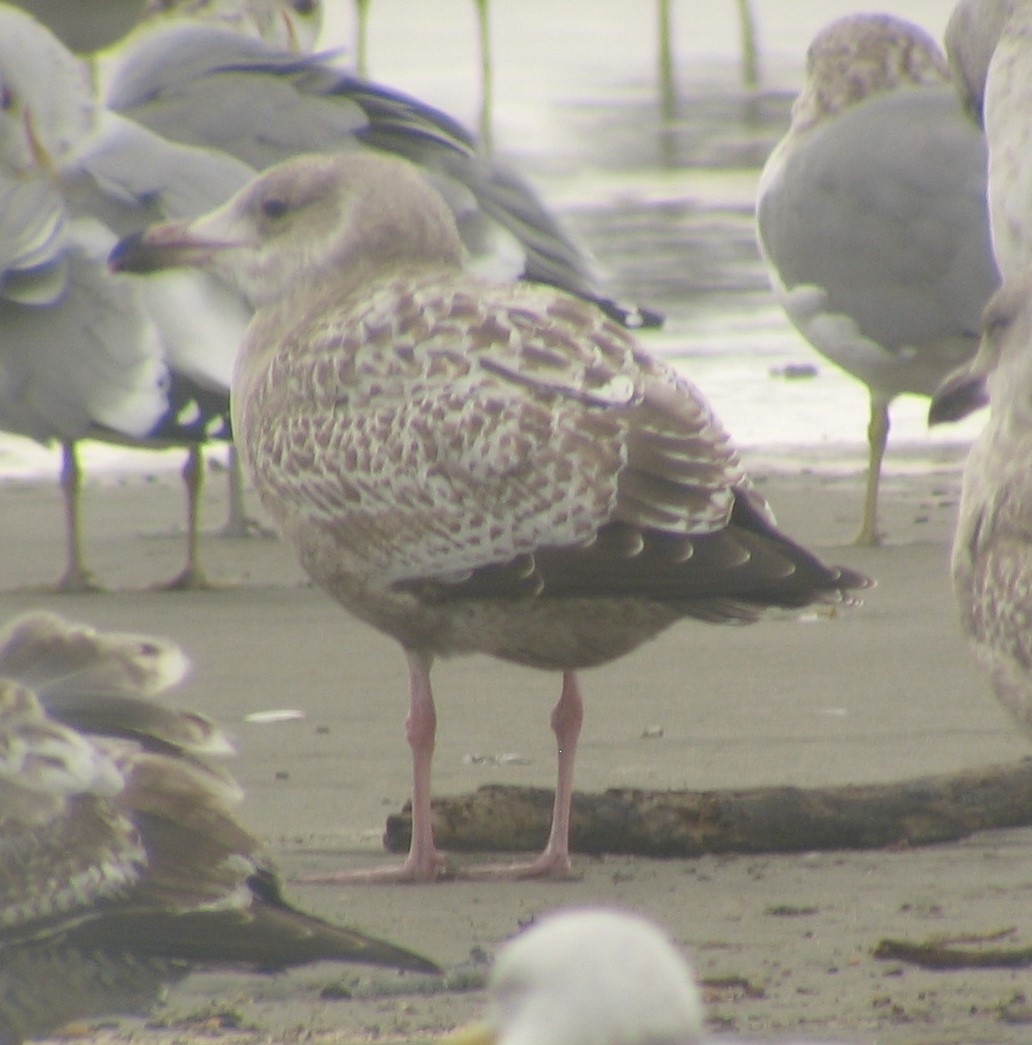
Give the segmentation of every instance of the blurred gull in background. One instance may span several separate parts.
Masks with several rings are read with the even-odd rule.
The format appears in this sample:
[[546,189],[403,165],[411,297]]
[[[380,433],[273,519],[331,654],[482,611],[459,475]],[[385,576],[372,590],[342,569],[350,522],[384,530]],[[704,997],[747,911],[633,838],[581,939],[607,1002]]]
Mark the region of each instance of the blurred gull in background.
[[935,42],[916,26],[889,15],[856,15],[837,21],[818,34],[809,49],[807,82],[793,106],[792,125],[765,164],[758,191],[757,220],[760,245],[776,295],[794,324],[817,350],[868,386],[870,395],[869,456],[865,496],[857,544],[878,543],[877,507],[880,472],[889,429],[889,404],[900,393],[931,395],[946,374],[971,357],[976,349],[982,309],[999,281],[990,246],[986,202],[986,150],[979,128],[966,117],[950,84],[946,62]]
[[[7,258],[1,284],[0,427],[46,442],[62,442],[69,554],[61,590],[88,590],[94,584],[82,557],[78,518],[79,473],[74,443],[86,437],[152,446],[189,445],[188,559],[173,587],[205,583],[196,556],[199,444],[216,435],[228,439],[227,390],[235,348],[249,315],[239,298],[219,288],[211,278],[159,282],[151,289],[128,286],[105,271],[104,250],[122,234],[159,215],[190,215],[210,206],[248,178],[251,169],[228,156],[178,145],[104,109],[94,97],[90,68],[36,21],[10,5],[0,5],[0,72],[6,103],[0,117],[0,238]],[[46,206],[27,225],[22,199],[31,192]]]
[[[350,75],[332,57],[307,55],[268,43],[229,20],[226,5],[191,4],[186,17],[155,16],[101,56],[102,101],[94,94],[88,68],[40,25],[9,5],[0,5],[0,73],[10,102],[0,118],[0,165],[12,173],[9,192],[33,182],[53,217],[26,228],[21,204],[0,207],[0,241],[16,244],[14,263],[38,281],[66,268],[66,227],[89,219],[96,235],[124,234],[158,219],[191,216],[222,202],[257,169],[306,149],[376,148],[399,153],[417,161],[456,212],[473,267],[494,274],[554,283],[598,302],[630,326],[658,322],[658,317],[605,299],[591,259],[573,242],[518,173],[481,155],[475,139],[449,117],[403,95]],[[63,445],[70,560],[60,587],[79,591],[93,586],[82,557],[78,520],[78,467],[73,443],[84,437],[103,437],[150,445],[191,444],[186,468],[188,560],[172,587],[201,587],[207,583],[197,557],[198,503],[203,464],[199,446],[211,436],[228,437],[224,421],[232,360],[251,309],[243,299],[215,277],[197,272],[164,274],[151,285],[127,288],[96,267],[89,275],[111,296],[130,298],[138,334],[118,333],[119,396],[104,376],[114,352],[111,339],[86,338],[83,330],[113,324],[100,295],[69,297],[52,281],[45,301],[40,290],[30,317],[20,289],[19,322],[36,332],[24,348],[5,337],[0,427]],[[21,387],[41,387],[40,397],[75,402],[75,411],[51,411],[29,423],[4,407],[3,398],[24,400]],[[124,387],[145,359],[150,367],[142,392]],[[111,399],[132,407],[131,420],[114,413]],[[58,313],[68,321],[63,333],[46,327]],[[44,249],[55,257],[45,266],[31,259]],[[295,12],[305,5],[280,2],[276,8]],[[311,38],[295,29],[298,43]]]

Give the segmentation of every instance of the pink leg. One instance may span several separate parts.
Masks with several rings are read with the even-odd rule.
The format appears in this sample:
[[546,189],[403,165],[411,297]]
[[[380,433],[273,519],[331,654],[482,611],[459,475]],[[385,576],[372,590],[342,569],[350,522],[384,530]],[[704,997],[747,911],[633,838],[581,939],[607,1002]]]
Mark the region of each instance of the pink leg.
[[575,672],[565,672],[561,696],[551,715],[551,725],[556,737],[558,750],[558,771],[551,830],[545,849],[537,861],[546,873],[568,873],[570,869],[569,840],[575,756],[584,716],[583,704]]
[[431,811],[431,766],[436,734],[436,716],[429,674],[433,656],[406,650],[410,672],[410,708],[405,724],[406,735],[412,754],[413,776],[412,803],[412,834],[409,854],[403,864],[360,871],[344,870],[323,875],[308,876],[300,880],[311,883],[411,882],[432,880],[443,873],[445,860],[434,844]]
[[564,673],[561,696],[551,714],[551,725],[556,737],[558,750],[558,772],[550,834],[543,852],[531,863],[486,866],[463,869],[459,876],[473,878],[518,879],[533,877],[563,878],[571,875],[569,839],[576,748],[583,722],[584,710],[576,674],[572,671]]
[[410,671],[410,710],[405,722],[406,736],[412,753],[413,773],[412,808],[412,834],[409,854],[403,867],[414,880],[433,878],[444,863],[444,858],[434,846],[431,809],[431,766],[436,734],[436,715],[429,674],[432,658],[421,654],[408,652]]

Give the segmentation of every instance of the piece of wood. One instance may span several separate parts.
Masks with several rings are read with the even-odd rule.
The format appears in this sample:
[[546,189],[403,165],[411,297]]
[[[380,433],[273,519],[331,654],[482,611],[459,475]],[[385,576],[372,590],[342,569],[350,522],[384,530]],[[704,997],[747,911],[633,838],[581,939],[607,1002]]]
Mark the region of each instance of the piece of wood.
[[[1032,947],[1001,948],[995,947],[955,947],[950,940],[935,939],[917,943],[911,941],[892,939],[882,939],[875,948],[872,955],[877,959],[897,961],[935,970],[949,970],[973,968],[1026,968],[1032,965]],[[1008,934],[995,934],[981,942],[985,943]]]
[[[808,789],[779,787],[697,792],[612,789],[600,794],[575,794],[571,843],[574,851],[590,854],[635,854],[656,857],[688,857],[720,853],[797,852],[932,844],[954,840],[983,829],[1032,825],[1032,759],[1015,763],[885,784]],[[487,784],[470,794],[433,801],[434,833],[440,847],[454,851],[531,851],[541,847],[548,833],[553,797],[551,790]],[[412,826],[407,807],[387,820],[383,844],[391,851],[406,851]]]

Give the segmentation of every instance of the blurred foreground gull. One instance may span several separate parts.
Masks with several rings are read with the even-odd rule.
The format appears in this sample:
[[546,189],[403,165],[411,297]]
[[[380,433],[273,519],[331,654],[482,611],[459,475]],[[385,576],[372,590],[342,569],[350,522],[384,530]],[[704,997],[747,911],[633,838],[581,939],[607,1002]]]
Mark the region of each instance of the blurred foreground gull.
[[[440,1045],[701,1045],[705,1040],[733,1045],[733,1039],[705,1036],[703,1002],[692,968],[667,934],[658,926],[638,914],[613,908],[584,907],[555,910],[535,922],[501,947],[489,977],[488,1017],[483,1024],[464,1027],[440,1039]],[[793,1045],[788,1039],[778,1038],[779,1045]]]
[[585,907],[552,912],[534,923],[502,946],[489,977],[489,1013],[484,1024],[463,1028],[443,1039],[442,1045],[644,1045],[650,1043],[697,1045],[703,1040],[703,1001],[690,966],[663,930],[639,915],[615,909]]
[[987,307],[982,345],[970,368],[969,381],[979,377],[988,382],[990,417],[972,447],[966,464],[958,524],[953,546],[952,573],[964,631],[972,645],[976,658],[989,674],[996,696],[1027,732],[1032,733],[1032,551],[1032,405],[1029,398],[1032,377],[1032,269],[1006,281]]
[[297,911],[284,900],[278,879],[262,857],[260,843],[235,818],[240,788],[208,758],[231,749],[224,735],[208,718],[147,699],[182,674],[187,662],[175,645],[149,636],[103,633],[43,613],[15,620],[0,637],[0,1042],[6,1045],[45,1035],[74,1018],[147,1012],[166,986],[198,968],[215,966],[269,972],[322,960],[367,963],[420,972],[436,972],[436,966],[412,952]]
[[403,645],[411,671],[408,737],[413,756],[413,837],[405,865],[382,870],[384,876],[428,880],[444,870],[430,830],[430,766],[436,725],[429,671],[435,655],[480,652],[563,674],[562,695],[552,715],[560,762],[551,837],[539,860],[497,873],[566,875],[573,763],[583,712],[576,671],[625,654],[684,615],[717,622],[752,621],[764,607],[837,600],[868,581],[850,570],[828,567],[779,531],[765,502],[748,481],[727,435],[696,388],[647,355],[633,337],[594,305],[547,286],[483,281],[467,272],[453,214],[412,165],[395,157],[354,154],[304,157],[271,169],[214,213],[193,222],[167,223],[123,242],[111,259],[114,267],[145,272],[169,265],[198,265],[234,281],[257,309],[238,358],[233,381],[233,422],[239,451],[266,507],[312,578],[344,606]]
[[976,350],[981,311],[999,281],[991,250],[986,205],[986,149],[978,128],[965,116],[949,82],[945,59],[932,39],[915,26],[889,15],[854,15],[834,23],[819,33],[809,48],[807,82],[793,106],[791,127],[765,164],[758,191],[757,218],[760,245],[776,295],[793,323],[817,350],[868,386],[870,394],[869,455],[864,506],[856,543],[876,544],[878,490],[892,399],[903,393],[931,395],[947,373],[967,360]]

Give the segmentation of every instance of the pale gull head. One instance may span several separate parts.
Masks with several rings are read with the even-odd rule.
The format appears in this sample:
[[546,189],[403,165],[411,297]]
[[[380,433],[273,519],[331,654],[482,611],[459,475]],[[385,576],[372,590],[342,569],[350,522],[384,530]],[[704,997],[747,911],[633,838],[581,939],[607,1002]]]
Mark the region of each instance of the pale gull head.
[[689,964],[664,931],[641,916],[617,910],[586,908],[561,911],[546,916],[509,941],[499,954],[489,979],[490,1021],[497,1045],[690,1045],[701,1040],[703,1029],[702,999]]

